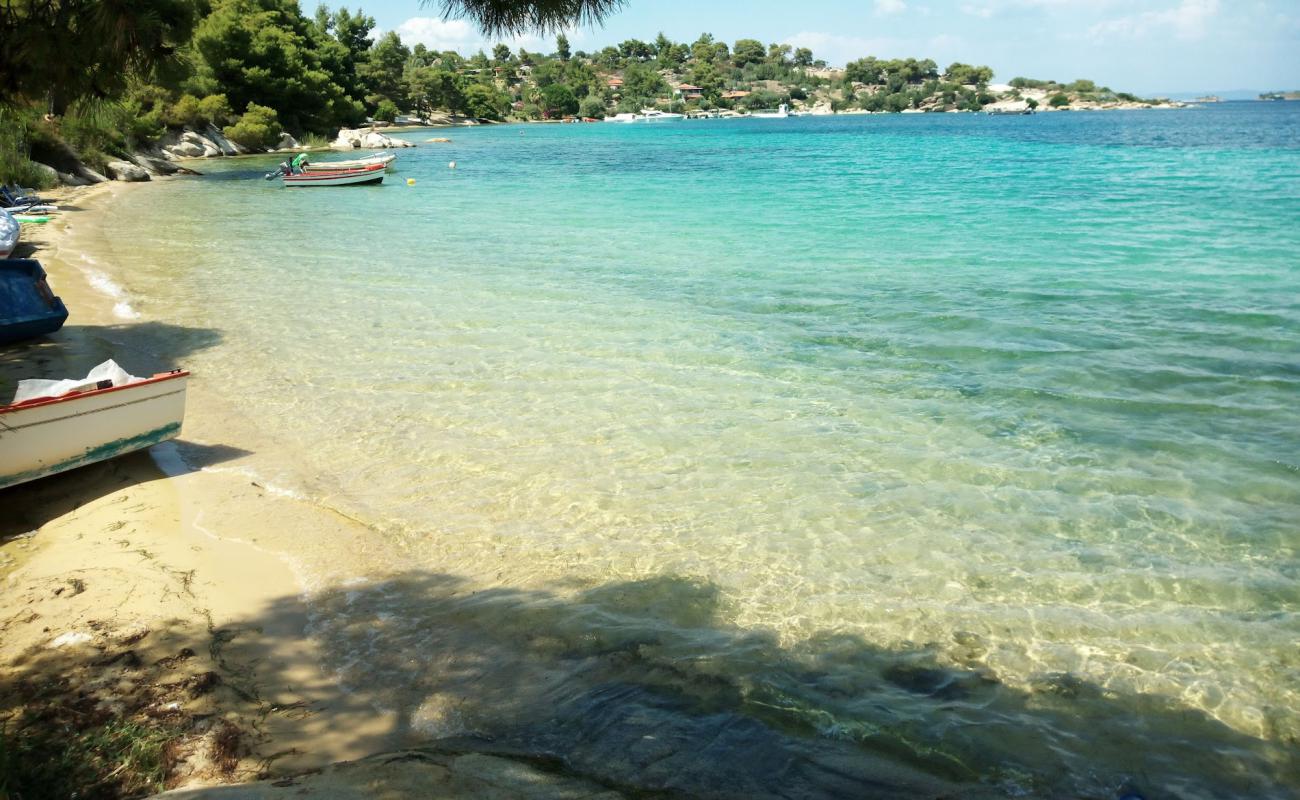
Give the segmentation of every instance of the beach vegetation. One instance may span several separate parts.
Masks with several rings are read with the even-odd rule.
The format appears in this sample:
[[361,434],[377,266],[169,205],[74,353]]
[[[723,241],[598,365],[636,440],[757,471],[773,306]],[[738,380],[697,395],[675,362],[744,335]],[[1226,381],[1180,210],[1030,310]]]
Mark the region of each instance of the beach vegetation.
[[565,84],[552,84],[541,89],[542,113],[544,118],[556,118],[576,114],[579,110],[579,102],[573,91]]
[[249,101],[244,113],[234,125],[226,127],[223,132],[228,139],[246,148],[270,148],[277,144],[283,132],[275,110]]
[[1060,108],[1070,105],[1070,99],[1068,95],[1062,92],[1058,92],[1049,98],[1048,103],[1052,108]]
[[395,121],[400,113],[398,108],[394,102],[386,98],[379,102],[374,115],[375,119],[391,123]]

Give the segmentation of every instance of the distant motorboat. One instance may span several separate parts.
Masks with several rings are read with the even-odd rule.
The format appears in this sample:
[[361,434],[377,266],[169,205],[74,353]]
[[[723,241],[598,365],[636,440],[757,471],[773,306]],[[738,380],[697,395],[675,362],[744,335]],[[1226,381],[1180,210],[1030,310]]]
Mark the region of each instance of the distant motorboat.
[[82,384],[64,388],[57,396],[44,396],[0,406],[0,488],[30,481],[142,449],[178,436],[183,422],[188,372],[179,369],[145,378],[131,377],[110,361],[95,368]]
[[358,159],[339,161],[330,161],[313,163],[309,162],[302,167],[305,172],[314,172],[362,169],[378,163],[390,168],[398,156],[392,153],[382,152]]
[[787,104],[781,104],[776,111],[765,110],[765,111],[752,112],[749,116],[752,118],[786,118],[790,116],[789,108]]
[[605,118],[605,122],[618,123],[670,122],[686,119],[686,115],[677,113],[665,112],[655,109],[643,109],[640,113],[624,112]]
[[683,120],[687,117],[683,114],[669,112],[665,112],[655,109],[643,109],[641,113],[642,120],[646,122],[665,122]]
[[6,210],[0,208],[0,259],[7,259],[16,247],[20,236],[20,223]]
[[39,262],[29,259],[0,259],[0,343],[19,341],[55,332],[61,328],[69,315],[61,299],[54,295],[47,282],[45,273]]

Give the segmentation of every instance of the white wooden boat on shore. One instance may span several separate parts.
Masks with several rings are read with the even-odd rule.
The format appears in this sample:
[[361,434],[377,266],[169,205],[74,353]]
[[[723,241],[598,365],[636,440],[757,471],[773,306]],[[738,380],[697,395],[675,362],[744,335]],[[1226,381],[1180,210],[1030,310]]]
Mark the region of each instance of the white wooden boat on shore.
[[307,172],[280,176],[285,187],[338,186],[349,185],[362,185],[382,182],[385,174],[385,165],[377,162],[362,168],[342,170]]
[[174,370],[120,385],[107,381],[89,384],[91,388],[54,397],[37,398],[0,407],[0,489],[51,475],[146,448],[177,436],[183,423],[188,371]]
[[358,159],[339,161],[330,161],[315,163],[308,162],[303,168],[305,172],[339,171],[343,170],[362,169],[378,163],[390,168],[398,156],[392,153],[382,152]]
[[20,236],[20,223],[6,210],[0,208],[0,259],[8,258],[16,247]]

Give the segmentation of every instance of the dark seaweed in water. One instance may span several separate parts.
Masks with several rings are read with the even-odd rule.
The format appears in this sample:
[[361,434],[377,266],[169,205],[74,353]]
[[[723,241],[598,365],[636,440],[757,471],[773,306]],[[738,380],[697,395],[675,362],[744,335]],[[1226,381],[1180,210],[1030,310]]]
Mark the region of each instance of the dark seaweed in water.
[[1300,762],[1280,746],[1237,733],[1211,718],[1153,696],[1116,696],[1071,675],[1045,675],[1031,692],[1012,689],[982,669],[957,669],[938,662],[934,648],[884,650],[854,636],[828,634],[787,649],[768,634],[731,628],[721,617],[718,593],[711,585],[671,577],[602,586],[570,598],[506,588],[469,592],[461,580],[443,575],[408,574],[319,597],[316,628],[347,682],[382,706],[399,710],[406,732],[456,745],[558,760],[576,773],[622,789],[704,797],[786,798],[990,796],[1113,797],[1136,785],[1147,798],[1282,797]]

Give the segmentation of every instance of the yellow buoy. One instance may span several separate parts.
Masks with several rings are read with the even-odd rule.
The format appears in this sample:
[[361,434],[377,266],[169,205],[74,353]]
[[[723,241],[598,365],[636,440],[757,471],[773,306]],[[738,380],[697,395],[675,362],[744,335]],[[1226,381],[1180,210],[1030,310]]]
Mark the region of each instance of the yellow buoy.
[[410,178],[406,179],[406,181],[407,186],[412,186],[416,184],[416,180],[414,178]]
[[451,161],[448,165],[449,169],[455,169],[456,167],[456,163],[455,161]]

